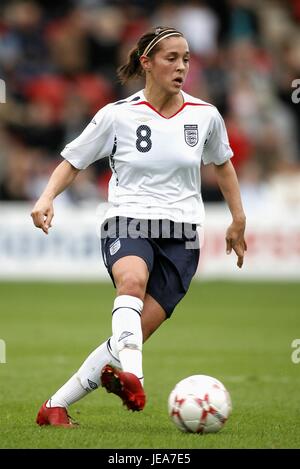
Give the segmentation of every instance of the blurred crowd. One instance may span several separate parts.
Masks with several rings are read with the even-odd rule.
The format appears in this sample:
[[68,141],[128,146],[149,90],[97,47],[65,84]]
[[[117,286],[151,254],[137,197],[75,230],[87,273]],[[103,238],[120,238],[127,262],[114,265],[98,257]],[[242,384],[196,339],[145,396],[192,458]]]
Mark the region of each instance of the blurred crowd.
[[[171,26],[181,31],[189,42],[191,53],[190,72],[183,90],[217,106],[225,120],[231,145],[235,155],[232,161],[238,173],[244,201],[248,209],[258,210],[263,201],[300,204],[300,101],[300,9],[300,0],[256,0],[166,1],[144,0],[127,1],[83,0],[0,0],[0,78],[6,83],[6,102],[0,103],[0,201],[33,201],[40,195],[52,170],[61,161],[60,152],[64,146],[79,134],[99,108],[110,102],[127,96],[143,86],[142,82],[135,81],[123,87],[116,79],[116,68],[126,61],[128,51],[145,31],[154,26]],[[64,195],[65,204],[84,204],[106,199],[110,171],[107,160],[101,160],[80,173],[73,185]],[[222,197],[217,187],[212,167],[202,168],[203,197],[205,201],[221,201]]]

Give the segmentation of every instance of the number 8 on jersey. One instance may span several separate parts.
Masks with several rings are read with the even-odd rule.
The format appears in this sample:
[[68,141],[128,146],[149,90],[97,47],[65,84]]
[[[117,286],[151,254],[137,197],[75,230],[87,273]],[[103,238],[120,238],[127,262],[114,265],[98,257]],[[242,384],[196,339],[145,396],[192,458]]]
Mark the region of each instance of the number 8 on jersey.
[[151,130],[149,126],[145,125],[141,125],[137,128],[136,132],[137,138],[136,143],[136,147],[139,152],[144,152],[142,153],[148,152],[152,148],[151,135]]

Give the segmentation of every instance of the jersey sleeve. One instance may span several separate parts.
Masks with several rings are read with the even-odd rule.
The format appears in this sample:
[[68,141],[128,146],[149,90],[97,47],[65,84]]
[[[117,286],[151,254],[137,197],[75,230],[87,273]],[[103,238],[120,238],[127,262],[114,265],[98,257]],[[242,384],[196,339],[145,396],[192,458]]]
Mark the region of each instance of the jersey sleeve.
[[233,156],[233,152],[230,146],[228,137],[227,132],[224,121],[222,117],[215,107],[214,113],[207,137],[207,141],[205,142],[204,147],[202,158],[204,164],[215,163],[213,164],[219,165],[223,164]]
[[61,156],[71,163],[76,169],[84,169],[96,161],[111,154],[114,143],[114,123],[112,105],[109,104],[99,110],[92,120],[78,137],[71,142],[67,144],[61,153]]

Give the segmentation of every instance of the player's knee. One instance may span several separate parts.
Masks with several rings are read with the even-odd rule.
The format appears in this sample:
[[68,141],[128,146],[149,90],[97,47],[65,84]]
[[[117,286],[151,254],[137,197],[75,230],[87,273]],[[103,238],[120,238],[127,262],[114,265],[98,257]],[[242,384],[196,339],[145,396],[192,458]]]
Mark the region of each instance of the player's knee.
[[118,280],[117,285],[117,289],[118,295],[129,295],[137,297],[143,299],[145,294],[146,284],[146,280],[140,275],[134,272],[128,271],[121,276]]

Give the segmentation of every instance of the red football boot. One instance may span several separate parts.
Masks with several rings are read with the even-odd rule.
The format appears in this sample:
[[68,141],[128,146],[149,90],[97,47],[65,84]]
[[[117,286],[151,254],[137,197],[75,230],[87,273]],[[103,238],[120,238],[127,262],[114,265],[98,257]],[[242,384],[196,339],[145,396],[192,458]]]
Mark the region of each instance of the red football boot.
[[47,408],[46,406],[47,400],[41,407],[39,411],[36,419],[36,423],[41,426],[46,425],[50,425],[59,427],[72,428],[78,426],[78,423],[72,422],[72,418],[68,414],[66,408],[62,407],[57,407]]
[[107,392],[111,392],[119,396],[122,400],[124,405],[126,405],[129,410],[138,411],[143,410],[146,402],[146,397],[142,386],[137,376],[129,372],[124,372],[110,365],[107,365],[102,369],[101,378],[102,387],[106,388]]

